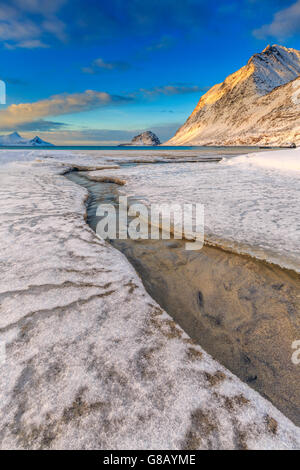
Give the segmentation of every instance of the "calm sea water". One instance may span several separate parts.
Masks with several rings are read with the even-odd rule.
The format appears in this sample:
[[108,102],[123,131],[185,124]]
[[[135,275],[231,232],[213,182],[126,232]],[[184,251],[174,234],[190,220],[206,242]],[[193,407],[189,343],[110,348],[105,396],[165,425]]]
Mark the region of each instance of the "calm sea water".
[[11,149],[34,150],[40,150],[40,149],[53,151],[58,150],[68,150],[72,151],[79,150],[83,151],[90,150],[98,151],[105,150],[117,150],[115,151],[126,150],[128,151],[133,150],[154,150],[152,151],[178,150],[182,151],[186,150],[188,151],[193,150],[209,152],[220,152],[220,151],[236,153],[247,153],[252,151],[256,151],[260,148],[256,147],[245,147],[247,146],[234,147],[192,146],[127,146],[61,146],[50,147],[44,146],[35,147],[21,146],[0,146],[0,149]]

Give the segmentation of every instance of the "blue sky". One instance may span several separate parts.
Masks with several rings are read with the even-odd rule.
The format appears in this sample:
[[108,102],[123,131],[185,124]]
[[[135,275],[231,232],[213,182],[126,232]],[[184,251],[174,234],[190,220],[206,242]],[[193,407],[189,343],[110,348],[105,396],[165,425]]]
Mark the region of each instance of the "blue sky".
[[1,55],[0,78],[7,83],[7,105],[0,105],[0,132],[5,133],[16,130],[27,136],[38,135],[57,144],[107,144],[127,141],[138,132],[151,128],[163,140],[168,139],[187,118],[205,91],[245,64],[251,55],[274,43],[300,49],[300,0],[232,0],[227,1],[185,0],[110,0],[110,2],[98,0],[0,0],[0,45]]

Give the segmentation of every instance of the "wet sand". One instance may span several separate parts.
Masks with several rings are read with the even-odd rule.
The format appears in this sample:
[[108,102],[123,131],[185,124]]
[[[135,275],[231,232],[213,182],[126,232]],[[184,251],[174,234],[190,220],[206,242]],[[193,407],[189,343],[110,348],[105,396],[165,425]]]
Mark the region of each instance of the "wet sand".
[[[291,360],[293,351],[291,347],[293,341],[300,339],[300,276],[295,273],[247,256],[230,253],[219,248],[208,246],[204,246],[200,252],[185,251],[185,242],[180,240],[113,240],[112,244],[126,255],[141,277],[148,292],[175,320],[186,332],[217,360],[269,400],[299,426],[300,423],[299,366],[294,365]],[[84,173],[71,172],[68,177],[73,181],[86,187],[91,192],[88,204],[88,222],[94,230],[98,221],[95,213],[99,203],[108,202],[114,203],[118,193],[117,184],[93,182],[84,177]]]

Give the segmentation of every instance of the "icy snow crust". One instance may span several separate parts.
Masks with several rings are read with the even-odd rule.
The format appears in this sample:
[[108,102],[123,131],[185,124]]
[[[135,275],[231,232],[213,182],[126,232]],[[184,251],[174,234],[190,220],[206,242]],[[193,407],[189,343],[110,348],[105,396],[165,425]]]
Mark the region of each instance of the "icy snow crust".
[[[205,211],[205,235],[207,241],[241,253],[246,253],[293,270],[300,271],[300,237],[299,214],[300,184],[300,149],[290,150],[256,153],[233,158],[225,158],[219,163],[194,163],[140,166],[133,168],[124,168],[114,171],[114,176],[127,180],[124,191],[128,196],[135,196],[148,203],[203,203]],[[100,174],[108,174],[108,171]]]
[[[0,341],[6,345],[6,360],[0,363],[1,448],[116,449],[209,449],[257,448],[264,449],[300,448],[300,430],[269,403],[221,366],[192,341],[147,294],[135,272],[124,256],[97,237],[84,221],[86,192],[61,175],[68,169],[65,165],[47,159],[39,162],[18,162],[0,167],[0,220],[0,242],[2,247],[0,288],[1,292]],[[55,152],[56,159],[71,160],[72,156]],[[81,157],[81,163],[87,165],[94,159]],[[22,153],[14,156],[26,160],[29,156]]]
[[254,153],[240,156],[234,159],[227,160],[223,160],[222,164],[237,166],[242,169],[246,171],[250,168],[267,168],[275,170],[281,170],[285,172],[290,172],[290,177],[294,173],[296,177],[299,177],[300,167],[300,148],[292,150],[290,149],[276,151],[272,152],[268,152]]

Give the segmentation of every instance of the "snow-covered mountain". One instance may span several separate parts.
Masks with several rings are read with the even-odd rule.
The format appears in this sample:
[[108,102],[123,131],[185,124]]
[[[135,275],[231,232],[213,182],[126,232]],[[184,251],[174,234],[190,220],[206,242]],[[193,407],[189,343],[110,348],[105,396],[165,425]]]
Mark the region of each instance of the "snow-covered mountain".
[[32,139],[29,140],[22,137],[16,132],[15,132],[8,135],[1,135],[0,138],[0,146],[30,146],[28,147],[34,146],[32,147],[39,146],[55,146],[52,144],[44,141],[37,136]]
[[44,141],[39,137],[37,136],[36,135],[33,139],[29,140],[30,145],[37,146],[54,146],[54,144]]
[[269,46],[260,53],[253,55],[245,66],[225,79],[223,83],[215,85],[206,94],[202,96],[195,109],[184,125],[177,132],[165,145],[286,145],[292,142],[300,145],[300,51],[286,48],[282,46],[274,45]]

